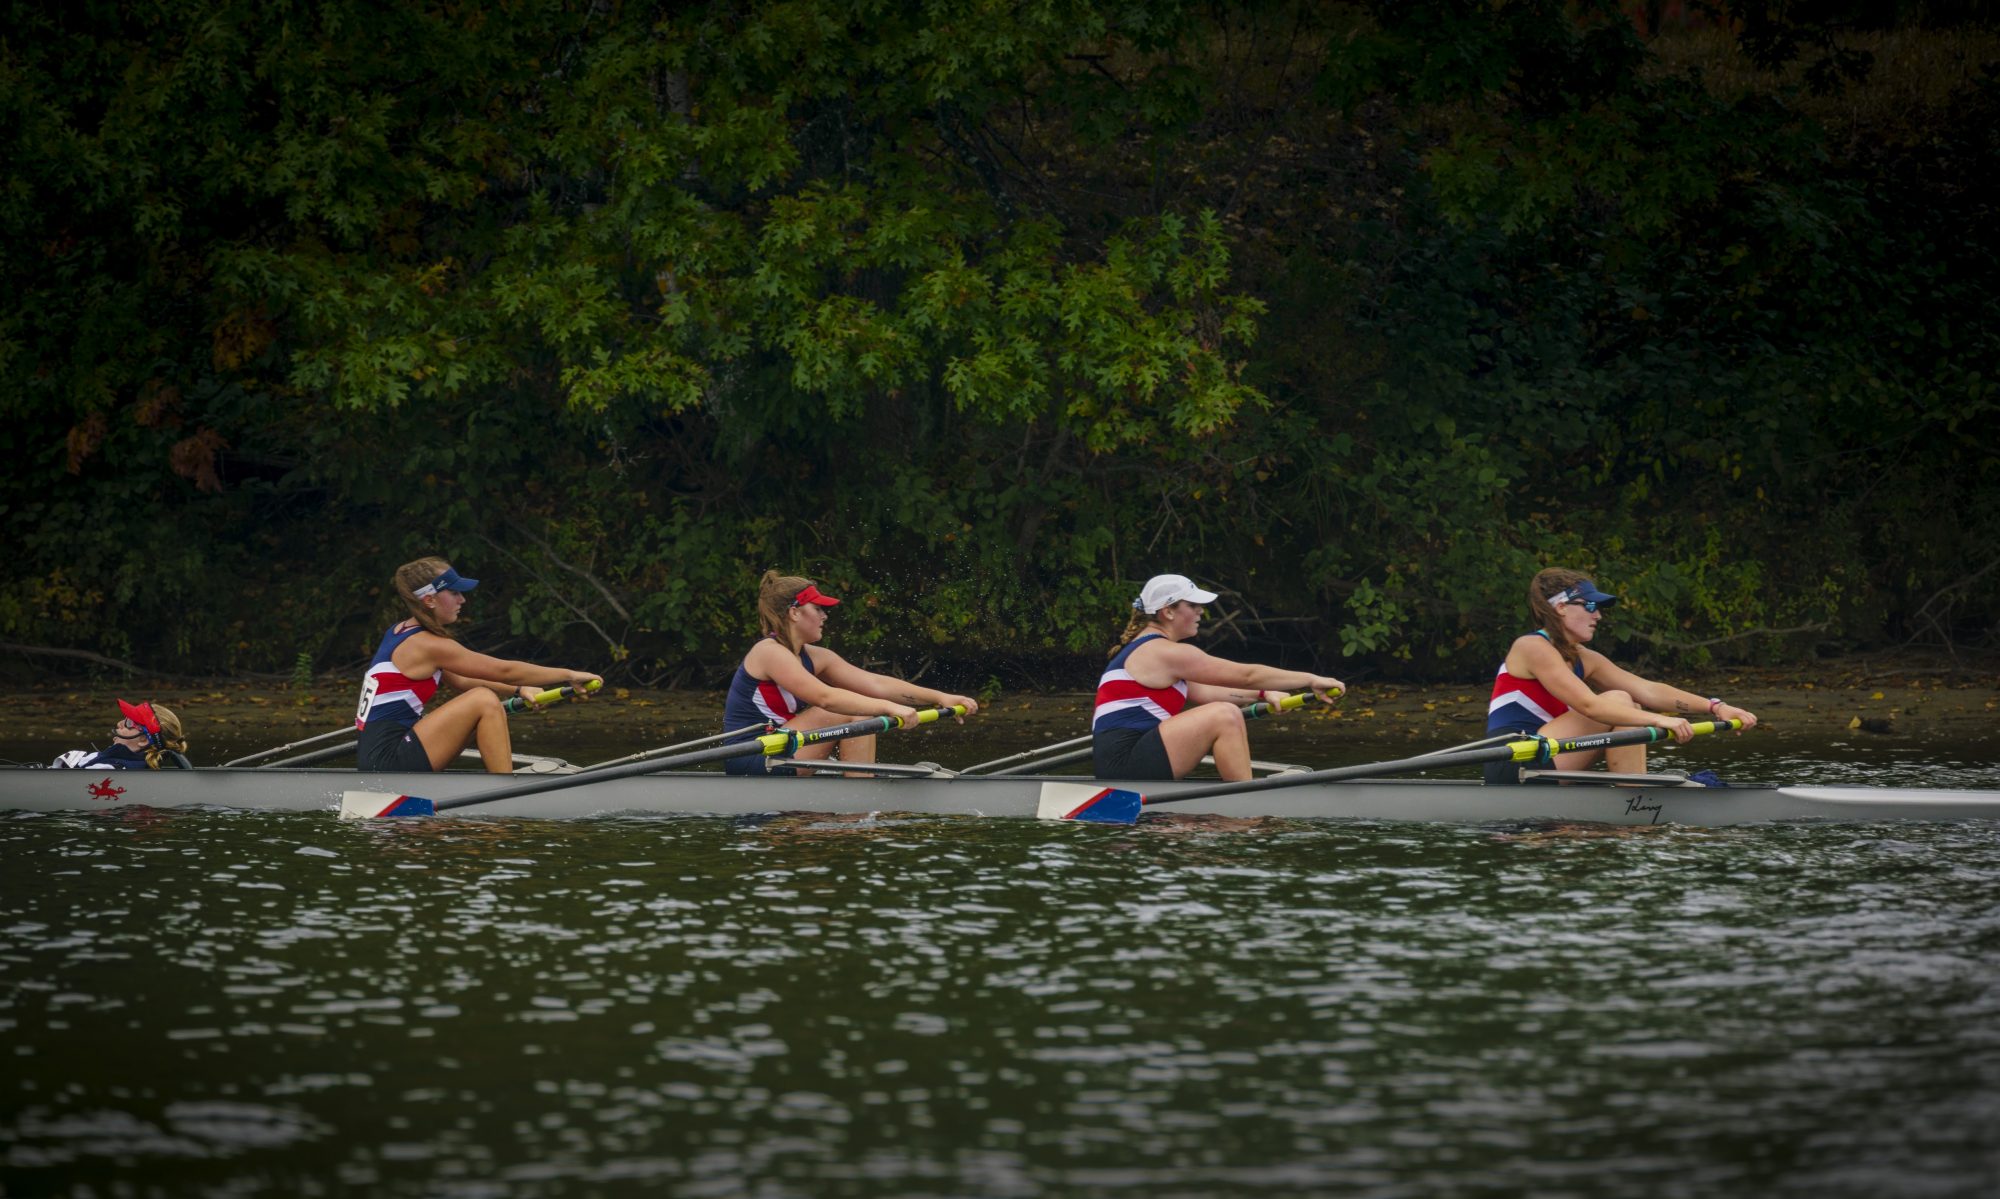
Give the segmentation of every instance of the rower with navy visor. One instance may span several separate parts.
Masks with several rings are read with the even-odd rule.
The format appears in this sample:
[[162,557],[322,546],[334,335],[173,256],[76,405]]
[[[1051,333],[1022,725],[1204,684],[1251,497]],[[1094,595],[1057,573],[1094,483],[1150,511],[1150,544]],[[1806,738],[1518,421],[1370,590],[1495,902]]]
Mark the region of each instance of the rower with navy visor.
[[[454,626],[477,580],[461,576],[441,557],[425,557],[399,567],[391,582],[409,615],[386,631],[366,672],[357,712],[359,766],[366,771],[431,771],[444,769],[469,744],[476,744],[488,773],[512,773],[511,736],[503,699],[517,695],[529,701],[525,710],[535,711],[534,699],[543,687],[570,686],[579,700],[600,677],[592,673],[487,656],[460,645]],[[458,694],[426,712],[441,683]]]
[[[1624,728],[1659,727],[1684,743],[1694,736],[1689,719],[1742,720],[1744,730],[1757,725],[1757,715],[1716,697],[1705,697],[1643,677],[1613,664],[1603,653],[1587,647],[1606,611],[1617,603],[1616,596],[1599,588],[1592,579],[1574,570],[1548,568],[1535,575],[1528,589],[1529,608],[1539,627],[1514,641],[1498,671],[1489,704],[1488,735],[1510,733],[1560,739]],[[1645,773],[1645,744],[1546,755],[1530,769],[1582,770],[1602,759],[1613,773]],[[1520,764],[1496,761],[1485,766],[1488,783],[1520,783]]]

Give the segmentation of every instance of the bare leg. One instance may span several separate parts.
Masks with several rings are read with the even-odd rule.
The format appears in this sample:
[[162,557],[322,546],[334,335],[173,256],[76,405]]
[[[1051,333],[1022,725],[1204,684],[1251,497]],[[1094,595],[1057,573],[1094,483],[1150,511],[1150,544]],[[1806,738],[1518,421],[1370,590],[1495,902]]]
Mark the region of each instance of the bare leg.
[[1218,701],[1187,709],[1161,724],[1161,735],[1175,779],[1184,777],[1207,755],[1213,754],[1218,772],[1227,781],[1248,780],[1251,776],[1250,757],[1244,717],[1237,705]]
[[[824,742],[803,747],[790,756],[801,759],[818,760],[832,758],[838,748],[838,757],[843,763],[872,764],[876,759],[876,736],[872,734],[845,738],[837,742]],[[830,727],[851,722],[857,718],[810,706],[796,715],[784,727],[804,731]]]
[[[1555,755],[1555,768],[1561,770],[1585,770],[1603,758],[1609,771],[1620,773],[1643,773],[1646,769],[1647,756],[1645,744],[1579,751]],[[1569,738],[1611,731],[1611,727],[1594,720],[1573,709],[1542,727],[1541,734],[1553,738]],[[1630,696],[1621,690],[1602,693],[1605,697],[1632,703]]]
[[429,759],[433,770],[444,770],[468,743],[476,741],[487,773],[512,774],[511,737],[506,713],[498,696],[484,687],[465,692],[425,714],[415,727],[415,732]]

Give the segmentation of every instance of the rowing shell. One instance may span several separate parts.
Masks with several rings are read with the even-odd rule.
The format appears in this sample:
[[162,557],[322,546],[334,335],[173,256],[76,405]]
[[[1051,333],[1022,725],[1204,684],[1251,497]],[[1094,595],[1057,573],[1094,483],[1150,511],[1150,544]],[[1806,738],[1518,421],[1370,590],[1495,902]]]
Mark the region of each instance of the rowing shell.
[[[1162,810],[1232,816],[1473,823],[1548,820],[1633,824],[1725,825],[1784,820],[1864,821],[2000,819],[2000,791],[1821,786],[1752,785],[1726,788],[1580,783],[1494,787],[1475,781],[1400,778],[1327,783],[1185,801]],[[848,778],[731,777],[714,773],[664,772],[458,809],[451,817],[565,819],[640,813],[726,816],[778,812],[853,813],[885,812],[1034,817],[1045,781],[1075,785],[1082,780],[1011,776]],[[219,767],[164,771],[91,771],[0,768],[0,811],[77,812],[190,807],[285,811],[336,811],[344,791],[359,789],[454,800],[518,784],[524,778],[469,772],[391,774],[332,769],[236,769]],[[1203,783],[1137,784],[1152,798]]]

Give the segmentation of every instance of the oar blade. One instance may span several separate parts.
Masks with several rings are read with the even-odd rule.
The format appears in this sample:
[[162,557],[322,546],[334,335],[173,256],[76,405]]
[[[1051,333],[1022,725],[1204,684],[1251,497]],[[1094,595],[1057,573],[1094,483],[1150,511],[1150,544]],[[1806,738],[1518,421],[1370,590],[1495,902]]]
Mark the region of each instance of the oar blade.
[[367,791],[343,791],[340,818],[346,820],[388,818],[431,815],[435,813],[434,801],[420,797]]
[[1143,794],[1134,791],[1088,784],[1051,783],[1041,784],[1036,817],[1043,819],[1130,825],[1136,822],[1145,802]]

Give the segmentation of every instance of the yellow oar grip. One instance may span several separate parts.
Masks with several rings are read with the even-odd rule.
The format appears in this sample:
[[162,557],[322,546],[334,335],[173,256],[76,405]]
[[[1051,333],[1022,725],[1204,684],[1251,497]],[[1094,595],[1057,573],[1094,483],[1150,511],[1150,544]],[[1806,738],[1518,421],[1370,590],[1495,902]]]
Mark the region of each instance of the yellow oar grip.
[[[918,710],[915,714],[914,723],[919,725],[934,722],[946,715],[961,717],[967,713],[964,705],[954,705],[948,708],[930,708]],[[900,727],[909,727],[909,722],[899,721]]]
[[[537,706],[546,706],[566,698],[575,689],[566,687],[559,687],[538,692],[531,702]],[[602,680],[593,680],[581,689],[593,693],[599,690],[602,684]]]

